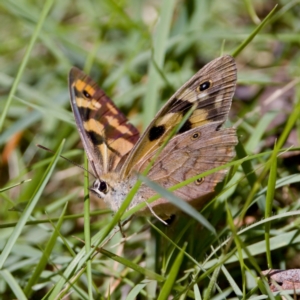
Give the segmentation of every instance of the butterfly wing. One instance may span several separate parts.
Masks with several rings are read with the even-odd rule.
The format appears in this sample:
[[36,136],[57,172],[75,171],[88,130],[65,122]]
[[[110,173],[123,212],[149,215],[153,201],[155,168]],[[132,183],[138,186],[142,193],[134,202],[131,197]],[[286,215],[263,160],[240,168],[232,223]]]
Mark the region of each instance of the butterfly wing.
[[120,160],[128,154],[139,138],[139,132],[133,125],[129,124],[127,119],[111,100],[98,86],[91,78],[77,68],[73,67],[70,72],[69,77],[69,87],[71,100],[71,104],[80,136],[89,160],[98,176],[109,171],[115,170]]
[[[158,113],[136,145],[132,150],[121,169],[121,178],[129,177],[138,164],[145,166],[144,161],[153,156],[156,151],[170,135],[175,126],[179,124],[185,115],[191,108],[195,106],[195,108],[188,119],[173,138],[180,139],[183,134],[195,128],[200,128],[205,125],[218,121],[222,124],[227,118],[235,89],[237,77],[236,65],[234,60],[231,56],[227,55],[216,59],[207,64],[199,71],[171,97]],[[164,160],[160,162],[164,165]],[[138,171],[143,171],[140,167]]]
[[[166,188],[171,187],[190,178],[227,163],[235,156],[234,148],[237,143],[236,133],[234,128],[220,128],[222,121],[215,121],[217,122],[208,123],[200,127],[194,128],[173,138],[158,156],[147,176],[152,180]],[[213,196],[215,187],[224,177],[226,173],[225,168],[191,183],[181,188],[174,191],[174,194],[186,201],[196,208],[200,209]],[[167,217],[175,213],[177,209],[166,200],[161,198],[150,204],[156,213],[163,217]],[[157,193],[143,184],[139,192],[143,196],[145,200]],[[146,159],[142,161],[136,166],[136,170],[140,172],[145,169],[151,160],[152,155],[149,155]],[[141,210],[140,214],[145,213]]]
[[[121,174],[125,178],[136,172],[142,173],[155,156],[155,161],[147,175],[151,180],[166,188],[170,187],[206,171],[227,163],[235,156],[234,146],[238,143],[234,128],[220,128],[227,118],[235,89],[237,77],[235,60],[229,56],[223,56],[207,64],[176,92],[158,113],[141,138],[130,153],[121,170]],[[226,170],[221,170],[189,184],[175,191],[175,195],[185,200],[195,207],[200,208],[210,199],[214,193],[215,187],[224,177]],[[177,208],[162,197],[150,205],[160,217],[167,217],[176,212]],[[171,139],[161,152],[160,147],[173,130],[176,125],[180,123],[185,115],[192,108],[194,109],[187,120],[175,135]],[[145,200],[157,193],[143,184],[138,193],[141,198]],[[148,208],[138,213],[149,213]]]

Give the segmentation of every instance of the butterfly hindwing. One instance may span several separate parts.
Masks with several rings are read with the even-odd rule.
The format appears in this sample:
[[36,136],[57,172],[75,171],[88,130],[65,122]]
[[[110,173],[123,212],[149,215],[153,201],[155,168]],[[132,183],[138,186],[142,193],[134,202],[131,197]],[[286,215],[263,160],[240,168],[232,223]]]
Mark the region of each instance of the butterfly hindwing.
[[236,65],[234,59],[228,55],[216,59],[206,65],[199,71],[173,95],[158,113],[145,132],[130,153],[121,170],[121,178],[127,178],[135,168],[136,165],[140,165],[147,157],[152,156],[155,152],[171,134],[174,127],[180,123],[185,115],[191,109],[193,109],[192,113],[187,120],[179,130],[173,139],[178,136],[195,128],[214,122],[218,121],[222,124],[227,118],[235,88],[237,78]]
[[74,113],[77,126],[82,141],[89,160],[98,174],[95,175],[100,175],[116,169],[119,162],[123,158],[129,153],[139,138],[139,132],[133,125],[129,124],[127,119],[111,100],[98,86],[91,78],[77,68],[73,67],[70,72],[69,77],[69,86],[71,97],[71,105]]
[[[234,147],[237,143],[236,133],[234,128],[220,128],[222,121],[216,121],[193,129],[180,135],[174,137],[166,146],[158,156],[147,176],[147,177],[165,188],[169,188],[188,179],[225,164],[232,160],[235,155]],[[174,191],[175,195],[188,202],[196,208],[201,208],[214,193],[215,187],[224,177],[226,173],[225,168],[199,179]],[[177,210],[164,199],[160,199],[151,204],[156,213],[161,216],[169,216]],[[152,157],[150,154],[147,159],[142,161],[136,166],[137,172],[141,172],[150,162]],[[146,199],[154,195],[154,191],[143,185],[140,192]]]

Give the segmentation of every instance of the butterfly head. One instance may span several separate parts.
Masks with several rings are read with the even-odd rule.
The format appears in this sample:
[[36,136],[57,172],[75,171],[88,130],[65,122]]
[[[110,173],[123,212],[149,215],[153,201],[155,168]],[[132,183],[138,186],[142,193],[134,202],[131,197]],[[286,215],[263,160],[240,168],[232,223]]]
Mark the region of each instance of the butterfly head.
[[96,179],[90,189],[97,197],[105,201],[110,207],[113,211],[117,211],[126,197],[129,191],[132,187],[136,180],[136,177],[134,176],[129,179],[125,180],[121,180],[118,173],[114,172],[111,172],[106,174],[102,174],[101,178]]
[[106,181],[102,181],[101,179],[96,179],[93,184],[93,185],[90,189],[90,191],[94,192],[98,197],[104,199],[108,193],[109,191],[109,187]]

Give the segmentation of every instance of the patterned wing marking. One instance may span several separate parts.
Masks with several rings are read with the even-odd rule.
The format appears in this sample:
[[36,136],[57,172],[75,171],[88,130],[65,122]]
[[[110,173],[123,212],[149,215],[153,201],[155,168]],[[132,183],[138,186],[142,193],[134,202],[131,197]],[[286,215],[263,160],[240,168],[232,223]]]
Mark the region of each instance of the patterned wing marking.
[[89,161],[95,165],[98,175],[115,170],[121,159],[129,153],[139,138],[139,132],[133,125],[129,124],[127,119],[111,100],[98,86],[92,79],[77,68],[73,67],[70,72],[69,77],[69,87],[71,98],[71,105],[74,113],[77,126],[84,147],[88,157]]
[[134,168],[149,155],[157,150],[164,141],[171,133],[175,126],[179,124],[187,112],[193,107],[194,111],[189,118],[181,128],[177,134],[178,136],[192,129],[217,121],[224,123],[227,118],[235,88],[237,78],[235,61],[232,57],[227,55],[216,59],[206,65],[175,93],[157,114],[129,155],[121,169],[121,178],[129,177]]
[[[169,142],[157,159],[147,176],[147,177],[165,188],[173,187],[172,186],[204,172],[225,164],[232,160],[235,155],[234,147],[237,143],[236,133],[234,128],[226,128],[220,129],[222,121],[210,123],[204,125],[200,128],[196,128],[175,137]],[[197,181],[191,183],[175,191],[174,194],[197,208],[203,207],[207,201],[214,195],[215,186],[222,181],[227,171],[223,169],[207,176]],[[175,213],[177,209],[170,204],[167,200],[161,198],[150,205],[158,215],[167,217]],[[140,188],[140,194],[146,199],[155,194],[155,191],[144,185]],[[151,160],[153,153],[135,167],[139,173],[146,167]]]

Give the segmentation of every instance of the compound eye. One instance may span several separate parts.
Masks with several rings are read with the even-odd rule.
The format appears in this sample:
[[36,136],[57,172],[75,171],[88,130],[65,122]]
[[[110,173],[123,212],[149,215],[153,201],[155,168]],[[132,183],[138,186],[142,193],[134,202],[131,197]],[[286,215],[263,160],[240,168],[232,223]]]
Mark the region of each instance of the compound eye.
[[101,181],[99,187],[98,188],[101,192],[106,193],[107,193],[108,190],[107,183],[103,181]]
[[105,193],[105,195],[108,191],[108,186],[106,182],[105,181],[101,181],[98,179],[95,181],[94,181],[92,190],[101,192],[101,193]]

